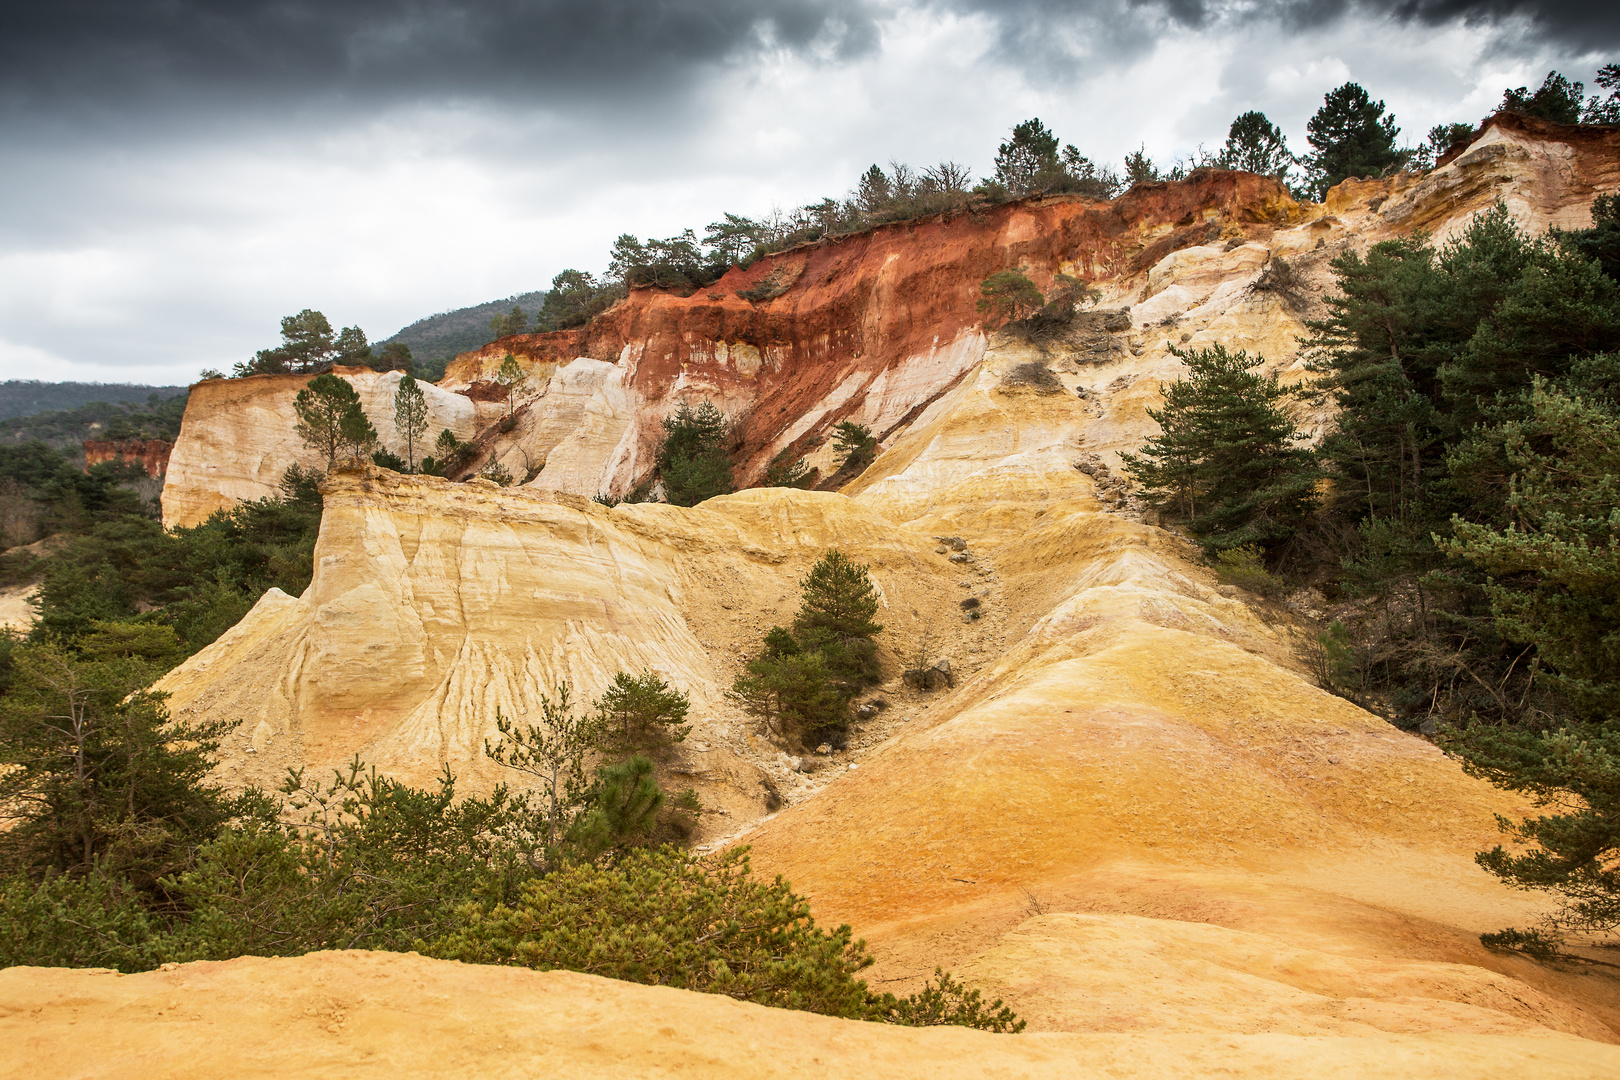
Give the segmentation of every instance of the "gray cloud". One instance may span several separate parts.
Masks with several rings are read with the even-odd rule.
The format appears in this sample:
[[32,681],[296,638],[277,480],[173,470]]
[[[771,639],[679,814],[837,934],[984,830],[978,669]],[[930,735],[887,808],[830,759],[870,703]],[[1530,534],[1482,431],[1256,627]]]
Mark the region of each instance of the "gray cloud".
[[[603,114],[637,102],[653,113],[675,109],[715,70],[783,51],[836,64],[880,49],[880,22],[905,5],[903,0],[178,0],[63,0],[0,7],[0,118],[35,124],[65,115],[76,125],[103,119],[113,126],[135,119],[144,127],[169,116],[276,114],[301,107],[371,109],[382,103],[482,98],[580,107]],[[1382,16],[1419,28],[1523,20],[1535,36],[1587,51],[1620,44],[1620,4],[1570,0],[916,0],[914,8],[979,16],[993,23],[998,61],[1046,74],[1115,67],[1148,52],[1166,29],[1205,30],[1267,21],[1286,29],[1311,29],[1359,17]]]
[[997,53],[1004,62],[1022,62],[1048,73],[1090,65],[1112,66],[1133,59],[1151,49],[1158,31],[1169,27],[1209,32],[1267,22],[1292,31],[1317,29],[1350,20],[1382,16],[1420,31],[1449,25],[1494,26],[1514,21],[1512,45],[1522,48],[1546,41],[1584,51],[1620,47],[1620,4],[1595,0],[935,0],[940,6],[989,17],[997,24]]
[[0,99],[12,115],[74,104],[121,112],[170,99],[198,104],[198,92],[217,94],[212,103],[238,107],[269,96],[279,103],[314,97],[373,104],[379,99],[429,99],[445,95],[506,96],[538,92],[560,98],[640,98],[656,109],[705,69],[779,49],[843,60],[876,47],[877,29],[865,0],[426,0],[62,0],[56,3],[16,3],[0,8]]

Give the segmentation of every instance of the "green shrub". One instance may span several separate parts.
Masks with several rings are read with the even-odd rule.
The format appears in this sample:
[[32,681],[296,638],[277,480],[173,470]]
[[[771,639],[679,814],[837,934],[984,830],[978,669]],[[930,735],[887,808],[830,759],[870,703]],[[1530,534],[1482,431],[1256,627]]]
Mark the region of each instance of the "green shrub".
[[584,863],[524,884],[516,904],[469,907],[463,929],[421,948],[428,955],[474,963],[510,964],[542,970],[565,969],[628,981],[725,995],[738,1000],[835,1016],[914,1025],[956,1023],[997,1031],[1019,1032],[1025,1026],[999,1000],[985,1008],[979,995],[944,975],[921,993],[905,999],[873,993],[856,974],[874,962],[847,925],[828,931],[816,926],[807,901],[778,876],[769,885],[753,878],[746,848],[729,850],[704,863],[669,849],[634,853],[611,867]]
[[803,488],[808,487],[814,478],[814,474],[806,465],[802,458],[789,458],[790,450],[784,450],[771,461],[760,482],[759,487],[776,487]]
[[664,484],[666,499],[672,505],[693,506],[709,498],[733,492],[734,483],[730,462],[725,453],[724,442],[729,430],[727,419],[712,402],[706,400],[694,409],[683,402],[663,422],[666,434],[658,456],[658,469]]
[[1286,589],[1286,583],[1266,569],[1263,553],[1258,546],[1252,544],[1216,552],[1214,559],[1217,578],[1223,584],[1239,587],[1257,595],[1269,598],[1281,596]]
[[843,421],[835,426],[833,435],[835,448],[842,456],[841,467],[848,469],[863,468],[875,459],[879,443],[868,427],[849,421]]

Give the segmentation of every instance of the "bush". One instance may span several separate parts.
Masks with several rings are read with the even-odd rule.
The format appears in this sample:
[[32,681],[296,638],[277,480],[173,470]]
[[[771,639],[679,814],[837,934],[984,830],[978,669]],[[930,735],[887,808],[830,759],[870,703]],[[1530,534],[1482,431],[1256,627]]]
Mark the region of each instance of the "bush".
[[614,866],[578,865],[524,885],[514,905],[480,905],[465,912],[465,928],[422,948],[428,955],[474,963],[510,964],[542,970],[565,969],[645,984],[671,986],[774,1007],[798,1009],[832,1016],[910,1024],[959,1023],[995,1031],[1019,1032],[1025,1026],[998,1000],[985,1009],[979,996],[944,975],[920,994],[902,1000],[874,993],[856,975],[874,962],[847,925],[828,931],[816,926],[807,902],[778,877],[768,884],[753,879],[746,849],[731,849],[705,863],[667,849],[635,853]]
[[1281,595],[1287,586],[1282,580],[1267,571],[1261,550],[1252,544],[1217,552],[1214,559],[1217,578],[1221,583],[1238,587],[1260,596],[1274,598]]
[[729,430],[726,418],[712,402],[705,400],[695,409],[682,402],[663,422],[666,434],[658,456],[658,465],[668,503],[679,506],[693,506],[709,498],[733,492],[734,484],[730,462],[725,453],[724,442]]
[[980,286],[981,297],[976,304],[976,310],[986,316],[986,325],[998,325],[1014,321],[1045,306],[1045,298],[1031,280],[1019,271],[1010,269],[997,272],[984,279]]
[[1147,412],[1162,428],[1137,455],[1122,454],[1126,472],[1144,488],[1146,497],[1164,512],[1182,517],[1208,554],[1253,545],[1272,550],[1293,536],[1306,520],[1314,501],[1315,463],[1284,406],[1294,395],[1273,377],[1254,372],[1264,361],[1240,351],[1231,355],[1219,344],[1209,349],[1176,353],[1189,368],[1188,378],[1163,387],[1164,408]]
[[685,740],[691,729],[685,721],[690,709],[690,699],[685,693],[672,687],[663,677],[651,671],[644,671],[638,677],[619,671],[609,687],[595,703],[599,731],[598,744],[604,753],[616,760],[639,754],[657,758],[667,757],[675,745]]
[[746,665],[746,674],[735,680],[730,695],[760,720],[766,731],[786,741],[811,746],[826,741],[842,745],[849,729],[849,703],[860,689],[880,679],[874,636],[884,628],[872,621],[879,604],[865,565],[856,564],[835,549],[829,549],[801,582],[802,600],[791,631],[774,626],[764,640],[762,651]]
[[790,450],[784,450],[773,459],[760,481],[759,487],[777,487],[806,488],[813,482],[814,474],[805,464],[802,458],[789,458]]
[[841,467],[847,469],[863,468],[875,459],[878,447],[877,441],[868,427],[847,420],[835,425],[834,432],[835,449],[842,454]]

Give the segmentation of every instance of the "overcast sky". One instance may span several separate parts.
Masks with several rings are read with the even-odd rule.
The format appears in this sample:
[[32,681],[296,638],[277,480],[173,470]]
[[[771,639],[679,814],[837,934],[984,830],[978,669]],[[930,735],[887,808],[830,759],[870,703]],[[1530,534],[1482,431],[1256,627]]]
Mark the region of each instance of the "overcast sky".
[[1327,90],[1352,79],[1386,102],[1413,143],[1439,121],[1478,121],[1509,86],[1536,85],[1551,67],[1589,83],[1598,65],[1620,58],[1620,4],[1598,0],[1531,2],[1276,0],[567,0],[39,0],[0,11],[0,377],[189,383],[203,367],[226,368],[277,341],[279,316],[314,306],[338,325],[358,324],[375,340],[435,312],[544,287],[561,268],[600,271],[616,234],[669,235],[733,212],[755,215],[846,192],[869,163],[960,161],[982,177],[1011,125],[1035,115],[1085,154],[1115,164],[1140,144],[1160,163],[1220,144],[1238,112],[1263,109],[1303,152],[1305,124]]

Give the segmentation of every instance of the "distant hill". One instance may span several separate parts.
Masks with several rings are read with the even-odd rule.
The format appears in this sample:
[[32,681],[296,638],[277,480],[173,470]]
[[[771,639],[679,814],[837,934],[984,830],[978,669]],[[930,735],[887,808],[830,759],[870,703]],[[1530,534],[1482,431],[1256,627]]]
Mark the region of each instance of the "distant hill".
[[514,305],[522,307],[532,318],[544,301],[545,291],[535,291],[437,314],[413,323],[377,344],[382,345],[397,341],[409,345],[419,376],[435,380],[442,375],[445,364],[459,353],[480,347],[491,340],[489,322],[494,315],[508,313]]
[[84,462],[82,440],[160,439],[172,442],[176,439],[189,396],[188,388],[136,387],[147,392],[143,400],[109,402],[104,398],[71,408],[42,411],[0,420],[0,447],[19,445],[37,440],[66,453],[76,467]]
[[96,402],[150,404],[154,394],[160,400],[188,394],[186,386],[161,386],[68,382],[43,382],[35,380],[8,380],[0,383],[0,421],[51,411],[73,410]]

